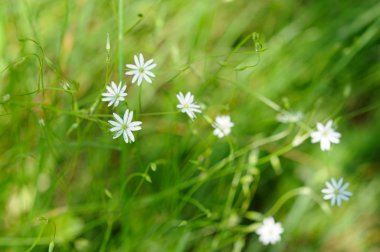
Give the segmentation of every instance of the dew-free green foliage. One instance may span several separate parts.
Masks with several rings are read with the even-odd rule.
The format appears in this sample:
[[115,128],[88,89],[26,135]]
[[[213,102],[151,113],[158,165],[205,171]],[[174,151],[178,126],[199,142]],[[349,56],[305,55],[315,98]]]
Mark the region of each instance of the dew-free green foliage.
[[[380,86],[380,4],[375,0],[316,1],[276,0],[272,1],[214,0],[179,1],[129,0],[92,1],[88,0],[2,0],[0,4],[0,168],[0,198],[1,204],[0,251],[296,251],[376,251],[380,245],[379,233],[380,159],[380,113],[379,108]],[[135,134],[136,142],[128,145],[120,138],[113,140],[107,121],[112,119],[112,111],[122,115],[127,108],[135,112],[135,119],[143,122],[141,131]],[[125,64],[133,63],[133,55],[140,52],[157,63],[153,84],[131,85],[131,77],[124,76]],[[325,153],[307,138],[318,122],[325,123],[332,118],[338,131],[342,134],[341,142]],[[330,206],[328,201],[323,201],[321,191],[331,177],[345,177],[353,196],[339,208]],[[284,226],[281,242],[264,247],[254,232],[265,216],[272,216]],[[115,109],[100,101],[102,92],[111,81],[127,83],[128,97]],[[193,121],[176,108],[176,93],[190,91],[195,97],[196,103],[202,105],[202,113]],[[212,121],[218,115],[230,115],[234,125],[228,137],[220,139],[213,135]],[[276,118],[279,112],[300,111],[305,115],[300,122],[287,124],[279,123]],[[110,52],[106,50],[107,33],[110,39]]]

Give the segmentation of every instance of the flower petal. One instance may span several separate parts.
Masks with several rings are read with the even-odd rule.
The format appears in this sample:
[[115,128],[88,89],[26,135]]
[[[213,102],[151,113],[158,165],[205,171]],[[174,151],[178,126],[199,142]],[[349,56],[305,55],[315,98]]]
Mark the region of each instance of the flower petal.
[[134,58],[135,64],[137,68],[137,69],[141,67],[141,65],[138,59],[137,55],[134,55]]
[[126,67],[128,68],[137,70],[138,68],[138,66],[131,64],[127,64]]
[[148,75],[144,74],[143,75],[144,78],[147,82],[152,83],[152,81],[149,77]]
[[127,131],[123,131],[123,137],[125,142],[128,143],[129,143],[129,139],[127,133]]

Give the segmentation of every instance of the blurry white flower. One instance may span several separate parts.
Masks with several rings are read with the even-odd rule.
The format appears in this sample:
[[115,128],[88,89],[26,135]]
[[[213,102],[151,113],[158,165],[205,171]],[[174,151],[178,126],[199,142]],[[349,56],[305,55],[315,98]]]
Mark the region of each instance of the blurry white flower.
[[280,241],[281,240],[281,236],[280,236],[283,232],[284,231],[282,226],[280,222],[276,223],[273,217],[268,217],[263,220],[263,224],[255,231],[259,235],[259,239],[262,244],[266,245],[270,244],[274,244]]
[[21,189],[16,191],[11,194],[7,204],[7,211],[10,216],[17,217],[22,214],[28,212],[32,207],[35,199],[35,195],[36,193],[34,188],[25,186],[21,188]]
[[325,151],[330,149],[332,143],[336,144],[340,142],[339,138],[341,137],[341,134],[335,131],[332,128],[333,121],[329,120],[325,126],[321,123],[317,123],[317,131],[311,133],[311,138],[312,136],[311,142],[314,143],[320,142],[320,147],[322,151]]
[[224,115],[226,116],[217,116],[214,123],[211,125],[213,126],[215,130],[214,130],[213,134],[221,138],[230,134],[231,130],[231,129],[234,125],[233,121],[232,123],[231,120],[231,119],[229,115]]
[[63,89],[67,91],[69,91],[71,87],[70,88],[70,84],[66,81],[64,81],[63,85]]
[[132,82],[133,83],[137,82],[138,86],[140,86],[144,78],[147,82],[152,83],[152,81],[150,77],[155,77],[155,76],[150,70],[156,67],[156,64],[155,64],[153,59],[151,59],[146,62],[144,62],[144,58],[142,54],[140,52],[139,57],[136,54],[134,57],[135,65],[131,64],[128,64],[125,66],[131,69],[131,71],[128,71],[124,74],[129,75],[133,75]]
[[40,173],[37,179],[37,188],[39,192],[44,192],[48,190],[51,184],[51,181],[49,175],[45,173]]
[[303,113],[301,112],[282,112],[277,115],[277,120],[282,123],[292,123],[300,121],[303,117]]
[[45,122],[43,118],[40,118],[38,121],[38,122],[42,128],[43,127],[45,126]]
[[179,102],[179,103],[177,106],[177,108],[181,110],[181,112],[186,113],[192,119],[196,118],[195,112],[196,113],[201,113],[200,106],[196,104],[192,103],[194,102],[194,96],[189,92],[187,92],[185,96],[181,93],[183,92],[180,92],[176,95]]
[[349,185],[349,183],[347,183],[343,184],[344,179],[340,178],[338,182],[333,178],[332,177],[331,182],[326,181],[325,185],[326,184],[327,188],[321,190],[325,195],[323,198],[326,200],[331,200],[330,204],[333,206],[336,204],[340,207],[342,202],[342,200],[347,201],[352,194],[352,193],[346,190]]
[[10,100],[10,94],[5,94],[2,98],[2,99],[4,103]]
[[126,90],[126,85],[122,86],[122,82],[121,81],[117,87],[115,83],[115,82],[112,81],[110,85],[106,86],[106,88],[108,92],[106,93],[102,93],[102,96],[105,96],[102,98],[102,102],[103,101],[109,102],[108,106],[111,106],[113,103],[115,108],[116,107],[117,107],[120,101],[124,101],[126,96],[127,96],[127,93],[123,92]]
[[79,251],[84,251],[88,250],[88,249],[90,246],[91,245],[89,240],[83,238],[79,238],[74,241],[74,247]]
[[113,139],[117,138],[122,135],[123,135],[124,140],[126,143],[133,142],[135,141],[134,134],[133,136],[132,131],[136,131],[141,130],[141,126],[139,126],[143,123],[140,121],[136,121],[132,122],[133,115],[133,111],[130,111],[127,109],[122,119],[118,114],[114,113],[113,114],[113,115],[116,120],[116,121],[109,120],[108,122],[112,125],[115,126],[109,130],[115,134],[113,138]]

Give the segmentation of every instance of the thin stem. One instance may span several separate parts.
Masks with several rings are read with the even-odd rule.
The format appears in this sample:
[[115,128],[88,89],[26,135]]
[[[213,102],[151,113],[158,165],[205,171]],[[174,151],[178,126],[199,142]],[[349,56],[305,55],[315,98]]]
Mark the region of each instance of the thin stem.
[[37,237],[33,243],[29,248],[27,251],[28,252],[32,251],[37,245],[39,242],[46,227],[46,223],[44,223],[40,230],[38,237]]
[[111,233],[113,225],[113,221],[111,220],[109,220],[107,224],[107,228],[106,231],[101,247],[100,251],[102,252],[106,251],[107,244],[110,238]]
[[140,85],[139,94],[139,112],[141,115],[142,111],[142,85]]
[[301,188],[297,188],[286,193],[282,196],[280,198],[267,213],[266,215],[268,216],[272,216],[276,214],[279,209],[289,200],[294,197],[301,195],[310,195],[312,194],[312,190],[310,188],[306,187],[299,187]]
[[119,0],[118,3],[118,77],[120,81],[122,78],[122,65],[123,47],[122,43],[123,33],[123,0]]

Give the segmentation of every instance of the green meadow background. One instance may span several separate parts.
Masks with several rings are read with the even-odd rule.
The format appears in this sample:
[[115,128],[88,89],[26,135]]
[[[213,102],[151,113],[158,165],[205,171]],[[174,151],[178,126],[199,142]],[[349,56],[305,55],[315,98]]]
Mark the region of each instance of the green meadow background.
[[[0,251],[49,251],[72,251],[317,251],[380,251],[380,110],[380,5],[379,1],[285,0],[252,1],[244,0],[161,0],[102,0],[0,0],[0,7],[0,234]],[[144,122],[134,144],[127,144],[120,138],[113,141],[107,121],[112,118],[112,111],[121,114],[128,108],[135,111],[135,119]],[[131,78],[125,76],[125,64],[133,62],[133,55],[140,52],[157,63],[153,84],[131,85]],[[331,118],[342,135],[341,142],[328,152],[323,152],[307,138],[317,122],[325,122]],[[331,177],[346,179],[353,196],[339,208],[322,200],[321,190]],[[272,216],[284,226],[281,242],[264,247],[254,232],[264,216]],[[110,81],[127,83],[127,100],[113,110],[100,100],[100,96]],[[193,121],[176,109],[176,95],[179,91],[192,93],[204,112]],[[235,125],[227,138],[219,139],[212,134],[212,122],[217,115],[229,114]],[[277,113],[299,111],[305,114],[301,122],[288,124],[278,123]],[[111,51],[105,51],[108,33]]]

